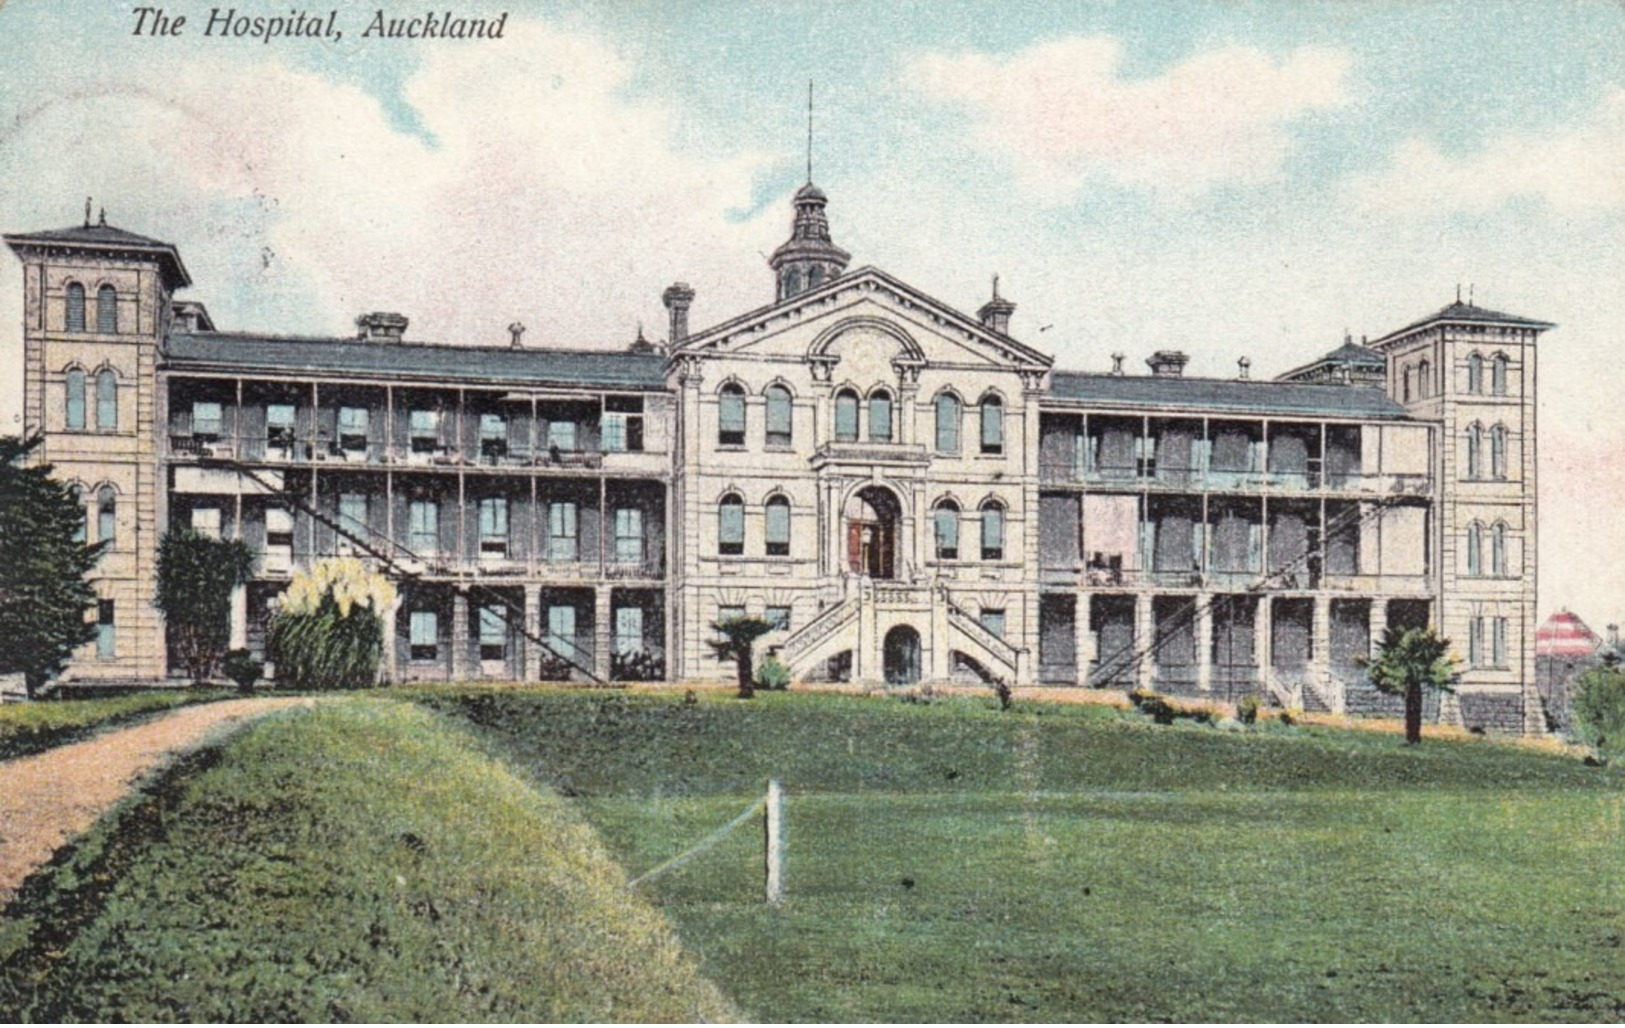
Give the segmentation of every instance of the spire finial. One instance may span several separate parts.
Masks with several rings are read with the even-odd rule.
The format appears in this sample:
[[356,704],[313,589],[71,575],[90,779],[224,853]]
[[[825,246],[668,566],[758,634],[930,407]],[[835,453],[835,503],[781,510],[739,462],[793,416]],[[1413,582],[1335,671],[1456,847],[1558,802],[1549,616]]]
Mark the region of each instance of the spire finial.
[[107,222],[106,221],[105,208],[104,206],[99,209],[99,225],[102,227],[106,227]]
[[995,272],[992,277],[992,295],[994,300],[999,299],[999,275]]
[[1456,303],[1461,303],[1461,285],[1458,281],[1456,288]]
[[1469,282],[1469,293],[1468,306],[1475,306],[1474,297],[1474,284]]
[[90,227],[91,221],[92,199],[89,195],[85,200],[84,227]]
[[813,93],[814,83],[810,78],[808,90],[808,125],[807,148],[807,183],[812,183],[813,127]]

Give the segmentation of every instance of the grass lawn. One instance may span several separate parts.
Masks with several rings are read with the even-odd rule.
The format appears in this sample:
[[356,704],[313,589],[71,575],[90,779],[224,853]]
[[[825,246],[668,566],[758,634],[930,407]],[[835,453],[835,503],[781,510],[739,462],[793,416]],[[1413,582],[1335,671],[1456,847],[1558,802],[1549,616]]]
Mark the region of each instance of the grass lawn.
[[986,699],[910,704],[895,699],[769,694],[750,704],[708,695],[692,705],[661,695],[423,691],[420,701],[471,720],[516,768],[572,797],[633,875],[663,862],[739,812],[773,775],[788,788],[788,905],[777,912],[761,904],[761,831],[741,828],[715,849],[642,889],[654,897],[713,979],[752,1017],[769,1020],[1618,1020],[1625,1015],[1625,836],[1622,776],[1564,757],[1481,741],[1434,741],[1408,751],[1394,735],[1298,727],[1236,733],[1190,725],[1162,727],[1105,709],[1030,705],[1002,714]]
[[726,1020],[734,1011],[698,973],[662,917],[627,886],[619,868],[569,804],[522,781],[475,746],[467,730],[411,704],[366,695],[268,716],[222,745],[183,761],[27,882],[0,922],[0,1012],[9,1020],[175,1021]]
[[36,753],[86,737],[101,729],[124,725],[148,715],[196,703],[221,699],[235,694],[222,689],[178,689],[128,694],[114,697],[82,700],[48,700],[0,706],[0,760],[8,760]]

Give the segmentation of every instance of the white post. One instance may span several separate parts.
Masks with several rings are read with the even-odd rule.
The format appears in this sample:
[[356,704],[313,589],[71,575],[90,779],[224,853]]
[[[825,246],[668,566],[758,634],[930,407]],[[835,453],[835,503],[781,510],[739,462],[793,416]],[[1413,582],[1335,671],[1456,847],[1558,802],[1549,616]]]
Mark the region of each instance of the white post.
[[783,867],[783,794],[780,782],[776,779],[769,781],[765,811],[766,845],[766,902],[770,905],[780,905],[784,898]]

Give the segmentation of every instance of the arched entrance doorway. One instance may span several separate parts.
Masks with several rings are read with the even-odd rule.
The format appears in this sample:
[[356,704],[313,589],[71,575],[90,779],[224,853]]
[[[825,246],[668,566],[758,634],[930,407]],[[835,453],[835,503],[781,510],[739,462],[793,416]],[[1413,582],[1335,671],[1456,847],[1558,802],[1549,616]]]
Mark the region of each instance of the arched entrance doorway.
[[848,500],[845,512],[848,568],[854,573],[881,579],[896,578],[899,525],[901,514],[901,505],[890,490],[880,486],[867,486]]
[[919,633],[908,625],[898,625],[887,632],[883,644],[883,659],[884,677],[887,684],[905,686],[917,684],[921,679],[921,646]]

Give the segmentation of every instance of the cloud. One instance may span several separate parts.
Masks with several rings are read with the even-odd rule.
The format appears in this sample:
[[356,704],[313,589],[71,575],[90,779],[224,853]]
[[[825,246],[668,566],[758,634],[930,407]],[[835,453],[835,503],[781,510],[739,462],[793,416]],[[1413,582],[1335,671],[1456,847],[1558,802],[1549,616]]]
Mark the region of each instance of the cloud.
[[1435,213],[1457,211],[1484,213],[1520,197],[1543,202],[1561,214],[1620,213],[1625,207],[1625,87],[1609,86],[1593,108],[1575,125],[1548,132],[1507,135],[1486,144],[1478,152],[1458,157],[1446,156],[1430,141],[1413,137],[1400,146],[1388,168],[1354,179],[1349,186],[1350,197],[1364,209],[1391,214]]
[[1111,37],[1066,37],[1007,56],[931,53],[914,58],[904,68],[905,85],[928,97],[960,107],[973,119],[972,139],[985,149],[1009,160],[1024,183],[1049,200],[1065,200],[1092,180],[1101,179],[1186,200],[1222,183],[1256,184],[1274,179],[1292,145],[1291,125],[1314,111],[1346,105],[1350,56],[1339,50],[1303,47],[1278,62],[1256,49],[1234,46],[1196,54],[1150,78],[1127,78],[1121,73],[1122,45]]

